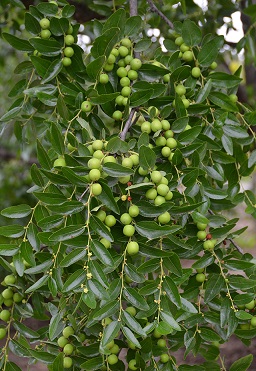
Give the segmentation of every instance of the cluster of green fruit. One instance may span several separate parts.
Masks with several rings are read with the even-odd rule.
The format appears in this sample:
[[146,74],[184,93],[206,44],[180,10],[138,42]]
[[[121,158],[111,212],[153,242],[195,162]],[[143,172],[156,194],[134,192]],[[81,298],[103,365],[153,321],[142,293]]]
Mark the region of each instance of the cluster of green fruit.
[[208,225],[204,223],[197,223],[198,232],[197,233],[197,237],[200,241],[204,241],[203,246],[204,250],[212,251],[214,248],[217,242],[217,240],[216,239],[212,239],[212,235],[206,231],[206,229]]
[[75,332],[73,328],[74,327],[68,326],[64,328],[62,332],[62,336],[60,337],[59,338],[57,342],[60,348],[62,348],[62,350],[64,354],[63,363],[63,367],[65,368],[69,368],[72,366],[73,362],[72,358],[69,356],[72,355],[74,351],[74,347],[70,342],[70,336],[74,335],[76,333]]
[[[16,284],[16,277],[11,274],[6,276],[5,277],[2,283],[1,282],[2,286],[6,287],[2,292],[0,295],[0,306],[4,305],[7,307],[11,307],[14,303],[18,303],[22,301],[23,297],[20,293],[16,292],[14,292],[12,285]],[[7,322],[10,320],[11,314],[10,310],[6,309],[2,309],[0,312],[0,320]],[[0,339],[3,339],[6,335],[7,332],[5,328],[1,327],[0,328]]]

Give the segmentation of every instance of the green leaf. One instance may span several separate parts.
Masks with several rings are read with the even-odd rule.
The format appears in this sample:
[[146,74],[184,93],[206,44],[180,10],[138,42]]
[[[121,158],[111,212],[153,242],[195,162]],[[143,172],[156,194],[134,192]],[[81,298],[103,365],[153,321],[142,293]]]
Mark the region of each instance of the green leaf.
[[[59,95],[57,99],[57,110],[59,114],[63,119],[68,120],[69,118],[69,112],[64,99],[62,96],[63,95]],[[80,118],[77,118],[77,120],[80,124]]]
[[123,291],[123,297],[136,308],[146,311],[149,310],[149,307],[145,299],[139,294],[135,288],[125,288]]
[[212,64],[211,63],[215,61],[218,55],[219,51],[219,50],[222,46],[224,42],[224,37],[222,36],[217,36],[205,43],[202,47],[198,55],[197,60],[198,58],[198,63],[203,67],[208,67]]
[[90,226],[92,230],[97,231],[97,233],[101,236],[105,238],[111,242],[113,242],[113,237],[112,235],[107,228],[100,220],[99,218],[92,216],[90,218]]
[[156,155],[154,151],[150,148],[144,145],[142,145],[139,149],[139,165],[145,169],[153,169],[153,168],[155,165],[156,159]]
[[25,273],[28,274],[36,274],[41,273],[46,271],[51,267],[53,263],[52,260],[47,260],[40,264],[39,264],[36,266],[26,269]]
[[10,361],[8,361],[5,366],[5,371],[22,371],[16,364]]
[[82,260],[86,255],[87,253],[85,248],[78,248],[72,251],[60,262],[59,266],[62,267],[67,267],[77,262]]
[[25,204],[23,204],[16,206],[12,206],[5,209],[1,211],[1,215],[2,215],[9,218],[22,218],[28,216],[31,212],[32,210],[30,206]]
[[15,49],[26,52],[30,52],[34,51],[34,49],[32,45],[26,40],[21,39],[13,35],[7,33],[3,33],[2,35],[5,40]]
[[45,183],[44,182],[43,178],[36,164],[34,164],[31,166],[30,173],[31,177],[33,182],[40,187],[43,187]]
[[238,139],[243,138],[247,138],[249,136],[246,130],[246,129],[243,128],[239,126],[231,125],[224,125],[223,128],[224,133],[228,136],[232,138],[236,138]]
[[253,355],[251,354],[248,355],[243,357],[233,363],[230,368],[230,371],[247,371],[250,366],[253,360]]
[[204,85],[202,89],[200,89],[196,98],[196,103],[200,103],[204,101],[208,96],[210,93],[212,89],[212,81],[210,78],[205,85]]
[[97,197],[102,203],[103,205],[107,206],[109,210],[113,211],[115,213],[119,214],[120,212],[119,208],[116,202],[111,189],[107,184],[102,181],[100,183],[102,187],[102,193],[98,196]]
[[186,145],[192,143],[198,136],[202,130],[202,127],[200,126],[194,126],[193,128],[186,130],[178,135],[178,140],[181,144]]
[[40,33],[41,29],[40,25],[38,21],[33,15],[28,12],[26,12],[25,15],[25,27],[28,32],[34,35],[38,35]]
[[205,216],[198,212],[194,211],[192,214],[192,217],[195,224],[198,223],[208,224],[209,222],[209,218],[208,220]]
[[86,293],[82,293],[82,299],[83,301],[89,308],[94,309],[95,309],[97,304],[96,301],[94,293],[90,290]]
[[80,270],[77,270],[68,277],[63,286],[62,291],[65,293],[72,291],[86,281],[86,274],[84,270],[82,269],[78,269]]
[[102,35],[95,39],[93,45],[91,49],[91,53],[92,55],[95,59],[99,57],[100,56],[108,56],[110,53],[112,49],[119,40],[120,29],[117,27],[112,27],[104,32]]
[[110,17],[109,16],[104,24],[102,31],[102,33],[107,32],[105,31],[115,28],[113,27],[117,27],[121,30],[123,29],[126,21],[126,13],[124,9],[122,8],[120,8],[114,12],[113,13]]
[[235,316],[239,319],[245,321],[245,320],[249,320],[253,317],[250,313],[246,312],[243,310],[237,310],[239,311],[235,312]]
[[30,349],[30,355],[35,359],[43,363],[43,364],[47,364],[51,365],[54,361],[56,356],[48,352],[38,351],[37,351]]
[[253,279],[248,279],[243,277],[239,275],[235,276],[234,275],[230,275],[229,280],[229,284],[233,289],[237,290],[246,291],[256,286],[256,281]]
[[79,225],[69,225],[71,226],[64,227],[60,229],[55,232],[50,236],[49,240],[56,242],[66,241],[67,240],[71,239],[80,235],[84,232],[85,228],[85,226]]
[[102,356],[98,357],[94,357],[94,358],[89,360],[85,362],[80,365],[81,369],[89,371],[96,371],[100,369],[103,365],[103,360]]
[[131,95],[130,102],[130,106],[133,107],[137,107],[142,105],[146,103],[150,99],[153,94],[153,89],[148,89],[146,90],[142,90],[135,92]]
[[57,5],[53,3],[40,3],[37,5],[37,9],[46,16],[54,16],[58,11],[58,5]]
[[37,157],[40,164],[43,168],[50,170],[52,167],[52,163],[46,151],[38,139],[37,144]]
[[233,87],[237,87],[240,83],[242,80],[243,79],[237,76],[233,75],[232,75],[222,72],[214,72],[209,75],[209,76],[212,81],[212,86],[219,88],[224,88],[228,89]]
[[210,302],[213,298],[217,296],[224,287],[225,286],[225,282],[223,277],[219,274],[218,274],[213,273],[208,275],[208,278],[205,291],[205,298],[204,298],[206,303]]
[[27,293],[28,293],[36,291],[38,289],[44,285],[45,285],[48,280],[48,276],[49,278],[48,274],[47,276],[43,276],[39,279],[31,286],[24,292]]
[[217,342],[221,340],[220,336],[214,331],[212,329],[203,327],[200,327],[201,332],[200,333],[201,338],[205,340],[205,341],[212,342],[217,341]]
[[29,38],[29,43],[39,52],[43,55],[48,56],[56,56],[60,54],[62,49],[62,45],[54,39],[49,39],[47,40],[39,38],[31,38],[30,40]]
[[104,330],[101,342],[102,347],[106,347],[106,345],[116,338],[120,330],[121,326],[121,322],[119,321],[112,321]]
[[11,109],[3,115],[0,119],[0,121],[6,121],[6,122],[14,118],[19,114],[21,110],[21,106],[17,106],[19,107],[15,107]]
[[128,327],[134,332],[139,335],[143,337],[146,337],[146,333],[145,332],[142,328],[141,326],[132,315],[125,310],[124,311],[123,309],[121,318],[123,322],[125,322]]
[[0,229],[0,236],[15,238],[17,238],[21,237],[24,233],[24,227],[20,225],[13,225],[9,226],[1,226]]
[[230,100],[229,96],[221,92],[211,92],[208,97],[211,102],[218,106],[226,111],[231,112],[237,112],[239,111],[237,105]]
[[160,311],[160,316],[162,319],[164,321],[174,329],[177,331],[181,331],[181,328],[177,322],[172,316],[169,311],[169,313],[163,312],[165,311]]
[[133,333],[128,327],[124,326],[122,327],[122,331],[124,335],[127,339],[128,340],[138,348],[139,348],[140,350],[141,346],[139,342]]
[[101,262],[107,266],[112,266],[114,265],[114,261],[110,253],[103,244],[96,240],[95,240],[91,242],[91,244],[90,248],[93,253]]
[[249,168],[253,166],[255,166],[256,162],[256,150],[255,150],[251,152],[248,162],[248,166]]
[[73,16],[75,12],[76,9],[74,5],[67,5],[69,4],[65,5],[63,9],[62,8],[62,13],[63,17],[69,18]]
[[185,43],[190,46],[198,45],[201,41],[202,36],[200,28],[194,22],[189,19],[187,19],[183,22],[182,29],[182,37]]
[[119,302],[118,302],[115,300],[102,306],[101,309],[100,309],[93,314],[93,319],[100,321],[107,317],[109,317],[113,315],[118,311],[119,307]]
[[142,22],[143,24],[142,18],[139,16],[134,16],[130,17],[126,20],[124,34],[127,36],[132,36],[137,35],[142,27]]
[[97,297],[101,300],[105,299],[108,300],[109,300],[109,295],[105,288],[97,281],[93,279],[89,280],[88,281],[88,286],[92,291],[96,297]]
[[94,80],[98,80],[99,76],[100,73],[106,61],[106,57],[103,55],[98,57],[87,65],[86,67],[86,71],[89,77],[93,79]]
[[152,43],[151,39],[147,38],[143,38],[145,39],[142,39],[135,44],[134,51],[137,52],[141,52],[145,51],[149,49]]
[[51,143],[54,149],[59,155],[63,155],[65,151],[64,141],[64,137],[55,123],[52,123],[51,128]]
[[56,36],[60,36],[64,35],[67,31],[69,27],[69,22],[66,18],[62,18],[52,17],[50,23],[50,30],[52,34]]
[[128,152],[129,148],[127,143],[120,139],[120,137],[116,136],[110,139],[107,144],[106,150],[112,153],[124,153]]
[[55,314],[57,315],[52,316],[51,321],[50,319],[49,330],[49,337],[52,342],[61,332],[64,329],[65,325],[62,320],[62,314],[60,313]]
[[146,221],[141,221],[143,222],[138,222],[135,226],[136,229],[139,234],[149,239],[149,240],[162,237],[168,235],[168,234],[172,234],[181,229],[181,226],[176,225],[170,226],[159,226],[156,222]]
[[19,246],[15,245],[7,244],[0,244],[0,255],[3,256],[12,256],[16,254],[19,250]]
[[181,306],[181,301],[179,292],[177,286],[171,277],[166,276],[163,281],[163,289],[166,293],[167,296],[173,304],[174,303],[179,309]]
[[52,62],[46,70],[43,77],[42,83],[46,83],[52,80],[53,79],[61,72],[63,65],[61,60],[55,59],[57,60],[52,61]]
[[137,283],[141,283],[145,282],[145,278],[143,274],[140,274],[135,266],[131,264],[127,263],[125,266],[124,270],[126,275],[135,282]]
[[129,168],[128,168],[116,163],[107,163],[103,165],[103,170],[109,175],[113,177],[122,177],[128,175],[132,175],[134,172],[135,171]]

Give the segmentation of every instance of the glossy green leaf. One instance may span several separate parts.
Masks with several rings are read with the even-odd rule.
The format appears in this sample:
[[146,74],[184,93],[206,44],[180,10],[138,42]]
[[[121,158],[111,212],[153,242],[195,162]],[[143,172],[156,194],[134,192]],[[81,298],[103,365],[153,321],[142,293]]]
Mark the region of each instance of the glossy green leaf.
[[172,316],[169,311],[169,313],[163,312],[165,311],[160,311],[160,316],[162,319],[164,321],[170,326],[177,331],[181,331],[181,328],[177,322]]
[[19,246],[11,244],[0,244],[0,255],[3,256],[12,256],[16,254],[19,250]]
[[167,296],[170,300],[172,302],[179,308],[181,307],[181,301],[179,292],[177,286],[171,277],[166,276],[163,281],[163,290],[165,291]]
[[124,30],[125,35],[130,36],[132,36],[138,34],[139,30],[141,29],[142,25],[143,22],[141,17],[139,16],[132,16],[127,19],[125,25],[125,32]]
[[88,360],[80,365],[81,368],[85,370],[92,371],[96,371],[100,369],[103,365],[103,360],[102,356],[100,357],[95,357],[92,359]]
[[142,328],[138,321],[128,312],[125,310],[122,311],[122,315],[121,317],[122,321],[124,321],[127,326],[128,327],[135,333],[143,337],[146,337],[146,333],[145,332]]
[[64,35],[67,31],[69,27],[69,21],[65,18],[52,17],[50,23],[50,30],[53,35],[58,36]]
[[123,297],[136,308],[143,310],[149,310],[149,307],[146,301],[138,292],[135,288],[125,288],[123,291]]
[[7,207],[9,208],[4,209],[1,211],[1,215],[2,215],[9,218],[23,218],[27,216],[31,213],[32,210],[30,206],[25,204],[22,204],[22,205]]
[[21,237],[24,233],[24,227],[20,225],[12,225],[10,226],[1,226],[0,229],[0,236],[15,238]]
[[28,32],[34,35],[38,35],[40,33],[41,29],[41,28],[38,21],[33,15],[28,12],[26,12],[25,15],[25,27]]
[[132,169],[128,168],[116,163],[107,163],[103,165],[103,170],[109,175],[113,177],[122,177],[128,175],[132,175],[134,171]]
[[119,321],[112,321],[104,330],[103,335],[101,341],[102,346],[104,347],[114,339],[115,339],[119,332],[121,327],[121,322]]
[[39,38],[31,38],[29,41],[30,44],[39,52],[43,55],[48,56],[56,56],[60,54],[61,52],[62,45],[58,42],[56,40],[52,39],[47,40]]
[[119,307],[119,303],[115,300],[108,303],[103,306],[97,311],[94,313],[93,317],[94,319],[99,321],[102,320],[107,317],[114,315],[118,311]]
[[97,231],[97,233],[101,236],[105,238],[111,242],[113,241],[113,237],[112,235],[107,228],[97,217],[91,216],[90,219],[90,226],[92,230]]
[[124,326],[122,327],[122,331],[127,340],[128,340],[138,348],[140,349],[141,347],[141,345],[133,333],[128,327]]
[[198,63],[203,67],[209,67],[216,59],[220,48],[222,47],[224,40],[223,36],[217,36],[205,43],[199,53],[197,59],[198,59]]
[[2,35],[5,40],[15,49],[25,52],[32,52],[34,49],[32,45],[26,40],[21,39],[13,35],[7,33],[3,33]]
[[150,240],[151,239],[159,238],[165,236],[169,234],[172,234],[181,229],[181,226],[176,225],[168,226],[159,226],[156,222],[146,221],[141,221],[143,222],[138,222],[135,226],[136,229],[138,233],[139,233]]
[[96,240],[95,240],[91,242],[90,248],[93,253],[104,265],[108,266],[112,266],[114,265],[114,261],[110,253],[103,244]]
[[86,274],[84,270],[82,269],[78,269],[80,270],[77,270],[68,277],[64,284],[62,289],[64,293],[65,292],[69,292],[72,291],[85,282],[86,278]]
[[91,53],[94,58],[98,58],[100,56],[108,56],[110,53],[112,49],[118,41],[119,39],[120,29],[117,27],[113,27],[111,28],[106,30],[102,35],[95,39],[91,50]]
[[47,275],[48,276],[43,276],[39,279],[31,286],[24,292],[27,293],[28,293],[36,291],[38,289],[47,283],[48,279],[49,276]]
[[189,18],[185,20],[182,26],[182,37],[185,43],[190,46],[198,45],[201,41],[202,36],[200,28],[192,21]]
[[212,81],[210,77],[209,79],[203,87],[204,88],[200,89],[196,98],[196,102],[199,103],[203,102],[208,96],[211,91],[212,87]]
[[149,169],[153,169],[154,166],[156,161],[156,155],[154,151],[150,148],[144,145],[142,145],[139,149],[139,165],[143,168],[148,170]]
[[72,251],[67,255],[65,257],[60,263],[59,266],[62,267],[67,267],[77,262],[82,260],[86,255],[87,253],[85,248],[79,248]]
[[135,92],[131,95],[130,102],[130,106],[133,107],[137,107],[145,103],[150,99],[153,94],[153,89],[148,89],[143,91],[143,90]]
[[56,60],[53,61],[46,70],[44,74],[42,82],[45,83],[46,83],[52,80],[53,79],[61,72],[63,65],[61,60],[56,59]]
[[100,182],[100,183],[102,187],[102,193],[98,196],[97,197],[102,203],[103,204],[109,208],[109,210],[113,211],[114,213],[119,214],[120,212],[119,208],[116,202],[111,189],[106,183],[102,182]]
[[51,241],[58,242],[65,241],[71,239],[80,235],[84,232],[85,228],[84,226],[80,225],[69,225],[71,226],[64,227],[58,230],[51,235],[50,238]]
[[99,75],[101,71],[106,60],[106,57],[103,55],[96,58],[96,59],[89,63],[86,67],[86,71],[89,77],[96,80],[99,78]]
[[248,355],[243,357],[233,363],[230,368],[230,371],[247,371],[250,366],[253,360],[253,355],[251,354]]
[[225,284],[224,278],[219,274],[218,274],[213,273],[208,275],[208,278],[205,291],[205,301],[206,303],[209,302],[218,295],[223,288],[224,288]]

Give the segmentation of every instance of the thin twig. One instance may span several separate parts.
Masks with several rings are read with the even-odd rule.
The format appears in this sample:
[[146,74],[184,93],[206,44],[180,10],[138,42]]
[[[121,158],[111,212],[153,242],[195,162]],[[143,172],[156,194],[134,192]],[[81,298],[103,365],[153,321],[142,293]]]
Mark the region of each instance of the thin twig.
[[138,14],[138,7],[137,0],[130,0],[130,14],[131,18],[133,16],[137,16]]
[[154,4],[152,0],[147,0],[147,1],[152,12],[156,13],[165,21],[168,26],[172,29],[174,28],[173,23],[158,9]]
[[[230,242],[236,249],[236,250],[242,254],[244,254],[244,253],[241,247],[231,238],[227,238],[228,242],[229,240]],[[213,211],[209,209],[208,211],[210,213],[208,214],[215,215]]]
[[136,119],[132,122],[133,117],[135,113],[137,110],[137,108],[132,108],[131,112],[130,113],[127,121],[124,126],[123,130],[121,131],[119,136],[121,140],[125,140],[126,138],[126,136],[129,130],[133,123],[134,124],[137,120],[139,118],[134,118]]

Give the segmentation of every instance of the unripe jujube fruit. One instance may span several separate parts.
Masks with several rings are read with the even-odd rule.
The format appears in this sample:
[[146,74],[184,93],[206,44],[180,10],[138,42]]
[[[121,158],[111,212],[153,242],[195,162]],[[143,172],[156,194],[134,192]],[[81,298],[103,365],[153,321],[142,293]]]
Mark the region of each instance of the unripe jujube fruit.
[[44,19],[41,19],[39,23],[42,29],[44,30],[49,28],[50,26],[50,21],[46,18],[42,18]]
[[72,358],[68,357],[64,357],[63,360],[63,367],[66,368],[70,368],[72,366],[73,362]]
[[114,354],[110,354],[107,358],[108,363],[111,365],[113,365],[117,363],[118,361],[118,357]]
[[67,338],[75,333],[73,328],[70,326],[68,326],[64,328],[62,333],[65,338]]
[[137,242],[135,241],[131,241],[127,244],[126,249],[127,253],[130,255],[134,255],[138,253],[139,251],[139,246]]

